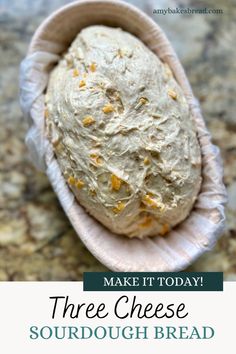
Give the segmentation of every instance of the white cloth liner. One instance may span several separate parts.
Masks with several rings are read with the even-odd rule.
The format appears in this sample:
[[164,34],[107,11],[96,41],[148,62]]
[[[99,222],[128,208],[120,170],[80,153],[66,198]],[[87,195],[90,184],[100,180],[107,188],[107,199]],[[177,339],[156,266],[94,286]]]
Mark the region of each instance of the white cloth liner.
[[[24,114],[30,125],[26,138],[26,143],[29,149],[33,163],[39,169],[45,171],[69,219],[83,242],[94,255],[109,268],[116,271],[178,271],[185,268],[204,252],[212,249],[217,239],[223,232],[225,219],[224,212],[224,204],[226,200],[226,191],[222,181],[223,172],[219,149],[211,143],[210,135],[205,126],[198,102],[194,97],[184,71],[173,49],[162,30],[152,20],[139,10],[132,6],[122,2],[112,0],[108,1],[86,0],[72,3],[62,8],[46,19],[36,32],[32,40],[28,54],[21,64],[20,71],[20,103]],[[201,147],[203,167],[202,172],[203,179],[202,188],[194,207],[189,217],[164,238],[159,236],[142,240],[126,238],[112,233],[90,216],[79,204],[65,182],[56,159],[50,142],[46,139],[44,129],[44,94],[47,84],[50,71],[60,58],[60,53],[66,49],[80,29],[90,24],[103,23],[107,24],[107,18],[109,24],[122,27],[138,36],[145,43],[165,62],[169,64],[184,92],[188,101],[196,123],[199,142]]]

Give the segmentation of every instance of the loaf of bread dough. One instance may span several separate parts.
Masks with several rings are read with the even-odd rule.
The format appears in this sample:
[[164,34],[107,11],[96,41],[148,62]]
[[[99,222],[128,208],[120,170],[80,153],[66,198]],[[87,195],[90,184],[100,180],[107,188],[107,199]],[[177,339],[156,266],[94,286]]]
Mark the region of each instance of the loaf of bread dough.
[[51,73],[46,95],[45,119],[47,135],[53,146],[62,173],[80,204],[95,218],[115,233],[133,237],[164,235],[173,227],[185,219],[192,209],[201,185],[201,155],[194,125],[187,102],[169,67],[165,64],[136,37],[118,28],[97,25],[85,28],[78,35],[67,52]]

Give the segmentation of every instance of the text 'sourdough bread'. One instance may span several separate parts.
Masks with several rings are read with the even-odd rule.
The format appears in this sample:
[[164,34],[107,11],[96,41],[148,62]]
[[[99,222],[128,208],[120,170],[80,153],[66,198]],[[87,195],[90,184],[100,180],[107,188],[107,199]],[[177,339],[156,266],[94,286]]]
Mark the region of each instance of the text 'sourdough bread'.
[[142,42],[132,35],[119,29],[102,26],[90,26],[81,31],[63,58],[51,73],[47,91],[45,117],[48,136],[52,143],[61,171],[80,204],[84,206],[89,213],[115,233],[140,237],[166,234],[169,230],[187,217],[191,210],[198,194],[201,183],[201,159],[200,150],[194,126],[187,102],[181,89],[175,80],[169,67],[161,62]]

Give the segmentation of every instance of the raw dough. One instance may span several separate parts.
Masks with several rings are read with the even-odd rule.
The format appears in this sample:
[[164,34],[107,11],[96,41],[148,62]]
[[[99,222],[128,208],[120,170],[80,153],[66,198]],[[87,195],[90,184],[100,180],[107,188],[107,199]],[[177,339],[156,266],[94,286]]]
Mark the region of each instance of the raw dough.
[[83,29],[76,38],[67,52],[57,66],[52,71],[47,89],[45,117],[48,136],[52,143],[62,172],[78,201],[89,213],[115,233],[140,237],[166,234],[169,230],[187,217],[191,210],[198,194],[201,183],[201,155],[193,121],[185,98],[170,69],[136,37],[120,29],[96,25]]

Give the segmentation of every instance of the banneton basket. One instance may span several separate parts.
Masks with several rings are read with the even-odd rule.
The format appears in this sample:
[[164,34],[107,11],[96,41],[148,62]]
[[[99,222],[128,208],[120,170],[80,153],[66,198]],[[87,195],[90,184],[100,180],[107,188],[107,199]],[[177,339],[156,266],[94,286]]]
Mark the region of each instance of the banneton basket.
[[[31,126],[26,137],[26,141],[33,159],[37,167],[45,171],[64,210],[78,235],[93,255],[110,269],[116,271],[178,271],[185,268],[204,252],[212,249],[217,239],[222,233],[224,225],[224,204],[226,200],[226,194],[222,179],[223,173],[220,158],[219,149],[212,144],[197,102],[193,95],[189,82],[172,46],[159,26],[150,18],[135,7],[124,2],[113,0],[84,0],[71,3],[55,12],[42,23],[32,38],[27,56],[21,64],[20,73],[20,98],[22,109]],[[168,63],[184,92],[195,120],[202,156],[202,188],[192,211],[188,218],[164,237],[158,236],[141,240],[137,239],[130,239],[111,232],[87,213],[79,204],[65,182],[54,154],[51,144],[45,136],[44,121],[44,94],[51,68],[55,65],[82,28],[94,24],[102,24],[115,27],[120,27],[138,37],[164,62]]]

